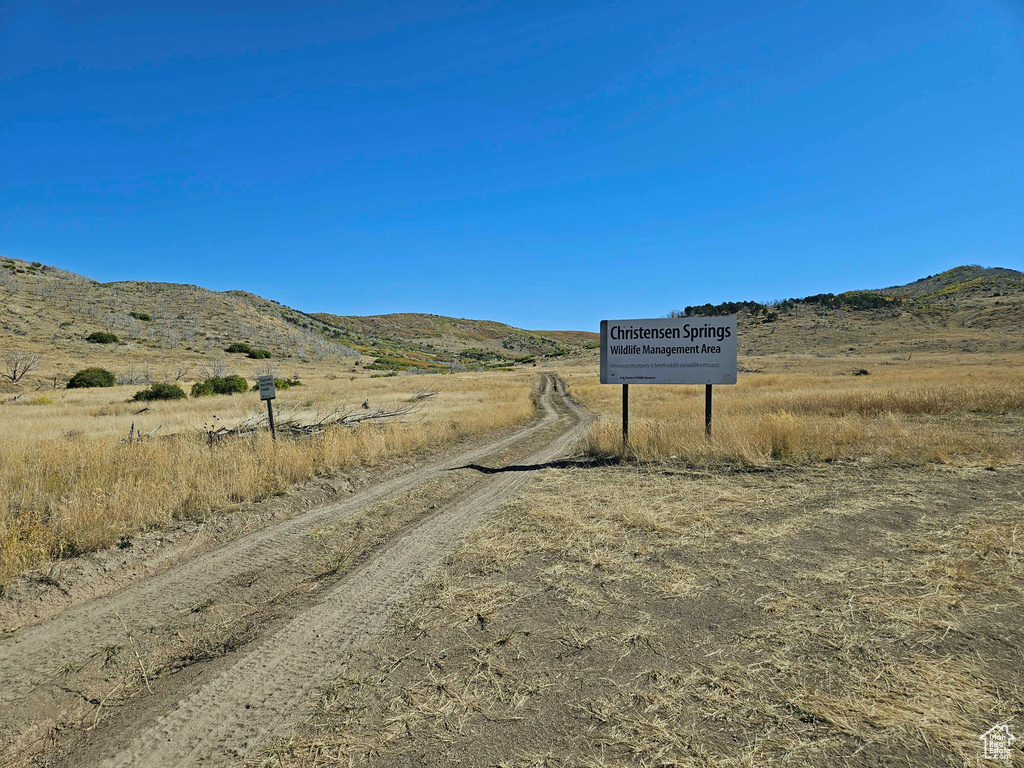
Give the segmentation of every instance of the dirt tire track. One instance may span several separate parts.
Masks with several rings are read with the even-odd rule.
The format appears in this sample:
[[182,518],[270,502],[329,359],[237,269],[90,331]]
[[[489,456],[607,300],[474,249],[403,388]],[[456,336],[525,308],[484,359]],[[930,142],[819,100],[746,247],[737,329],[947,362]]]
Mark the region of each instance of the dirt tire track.
[[135,625],[158,624],[203,599],[230,591],[232,583],[248,573],[259,572],[266,590],[299,577],[302,569],[295,560],[308,544],[310,530],[337,522],[384,501],[410,491],[442,475],[450,467],[473,463],[522,442],[551,426],[561,418],[552,401],[552,393],[559,392],[557,378],[543,374],[537,392],[542,417],[531,426],[460,455],[437,460],[415,470],[376,485],[333,504],[315,509],[284,522],[253,532],[111,594],[67,609],[41,624],[26,627],[0,645],[0,732],[15,737],[34,701],[46,701],[54,684],[54,672],[61,664],[88,656],[93,650],[124,639],[124,628],[118,615],[129,616]]
[[[413,593],[435,565],[456,548],[463,535],[499,504],[528,482],[529,472],[507,472],[488,475],[439,512],[414,526],[329,590],[318,603],[306,609],[273,636],[260,643],[234,665],[183,700],[135,739],[127,749],[102,763],[104,768],[165,765],[232,766],[273,737],[287,735],[291,721],[305,712],[316,688],[334,677],[345,664],[345,650],[369,641],[381,632],[399,604]],[[543,448],[532,453],[526,461],[539,464],[565,456],[590,418],[565,395],[565,387],[559,380],[554,386],[568,409],[573,425]]]

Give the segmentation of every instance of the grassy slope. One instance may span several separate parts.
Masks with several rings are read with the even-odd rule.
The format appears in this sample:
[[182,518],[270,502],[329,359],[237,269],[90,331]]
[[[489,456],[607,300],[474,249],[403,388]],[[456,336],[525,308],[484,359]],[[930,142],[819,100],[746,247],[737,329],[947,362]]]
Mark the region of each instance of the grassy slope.
[[1018,293],[1024,290],[1024,274],[1015,270],[1000,268],[987,268],[974,265],[964,265],[903,285],[882,289],[876,292],[886,295],[922,300],[926,300],[948,295],[980,293],[995,291]]
[[[275,359],[301,370],[311,362],[326,360],[345,361],[353,352],[327,336],[331,330],[299,312],[242,292],[220,293],[190,285],[138,282],[101,283],[51,267],[32,268],[27,264],[0,257],[0,352],[13,348],[42,353],[45,365],[30,380],[55,376],[64,381],[74,371],[90,365],[107,366],[120,375],[133,366],[139,369],[152,368],[155,376],[173,374],[179,366],[190,369],[189,381],[200,377],[198,368],[226,358],[233,368],[248,375],[258,366],[258,362],[224,354],[225,347],[232,342],[245,342],[271,351]],[[97,345],[85,340],[94,331],[112,331],[123,342],[116,345]]]
[[1024,346],[1018,330],[1024,326],[1024,274],[1011,270],[964,266],[908,284],[875,291],[884,295],[903,298],[901,305],[871,310],[828,309],[812,305],[801,305],[780,313],[776,321],[767,323],[763,317],[740,313],[739,354],[756,356],[782,354],[823,355],[911,355],[916,352],[967,354],[1019,352]]
[[[200,378],[199,368],[225,359],[233,370],[251,376],[262,363],[224,354],[229,343],[242,342],[271,351],[278,366],[287,367],[286,375],[307,374],[326,362],[350,367],[356,357],[400,356],[426,368],[454,363],[470,366],[528,355],[561,354],[584,345],[591,335],[580,332],[535,333],[492,322],[419,315],[401,315],[366,318],[339,318],[340,324],[324,322],[334,316],[313,316],[243,291],[217,292],[191,285],[129,281],[105,284],[55,268],[0,256],[0,354],[12,348],[40,352],[45,365],[28,380],[34,382],[55,376],[63,382],[75,371],[89,365],[104,365],[120,375],[131,367],[151,370],[156,377],[173,376],[180,365],[189,369],[188,381]],[[120,345],[95,345],[85,339],[95,331],[110,331],[122,339]],[[469,349],[492,352],[488,355],[459,355]]]
[[342,316],[320,313],[313,316],[337,328],[358,345],[361,339],[377,339],[385,341],[397,350],[407,352],[413,357],[421,356],[429,360],[462,360],[473,359],[464,353],[489,352],[503,358],[543,355],[562,355],[568,348],[592,345],[599,339],[597,333],[581,331],[528,331],[492,321],[457,318],[427,314],[404,313],[370,316]]

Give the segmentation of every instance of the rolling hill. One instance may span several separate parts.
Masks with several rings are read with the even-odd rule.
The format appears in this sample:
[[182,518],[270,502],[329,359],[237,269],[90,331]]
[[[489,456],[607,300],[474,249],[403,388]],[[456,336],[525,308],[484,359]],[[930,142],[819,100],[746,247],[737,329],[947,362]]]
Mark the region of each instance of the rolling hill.
[[596,347],[599,339],[597,333],[578,331],[528,331],[493,321],[464,319],[427,314],[404,313],[370,316],[340,316],[320,313],[312,316],[337,330],[338,337],[355,348],[363,350],[374,349],[388,360],[376,364],[414,367],[464,365],[487,363],[531,362],[536,357],[560,357],[580,348]]
[[1024,328],[1024,273],[1015,270],[968,265],[954,268],[904,285],[788,299],[768,304],[750,301],[686,307],[682,314],[693,316],[735,314],[739,317],[740,354],[753,356],[787,354],[820,356],[851,355],[908,355],[917,352],[966,354],[1019,352],[1023,347],[1019,329]]
[[[249,373],[261,364],[225,353],[227,346],[239,342],[269,351],[276,365],[287,365],[300,372],[316,366],[333,365],[388,371],[415,369],[438,370],[509,366],[547,356],[564,356],[596,343],[597,334],[568,331],[533,332],[490,321],[407,314],[359,318],[311,315],[244,291],[217,292],[193,285],[132,281],[104,283],[50,266],[0,256],[0,354],[15,347],[43,354],[46,363],[38,375],[62,378],[87,365],[109,365],[115,370],[188,369],[195,375],[225,360],[232,367]],[[116,344],[92,344],[87,339],[95,332],[113,333],[119,340]]]
[[[320,369],[385,372],[502,368],[571,356],[596,357],[597,334],[585,331],[531,331],[492,321],[409,313],[369,316],[311,315],[244,291],[218,292],[192,285],[132,281],[103,283],[50,266],[0,256],[0,354],[15,348],[41,354],[45,361],[33,378],[60,381],[84,366],[103,365],[126,377],[196,378],[220,364],[249,375],[269,363],[227,354],[226,347],[237,342],[269,351],[275,367],[290,369],[288,375],[306,375]],[[805,297],[766,304],[748,301],[686,307],[686,315],[737,314],[740,325],[740,355],[748,357],[782,354],[817,356],[907,355],[917,352],[968,354],[1021,351],[1024,322],[1024,273],[1010,269],[962,266],[903,285]],[[117,335],[117,344],[91,344],[87,338],[97,330]]]

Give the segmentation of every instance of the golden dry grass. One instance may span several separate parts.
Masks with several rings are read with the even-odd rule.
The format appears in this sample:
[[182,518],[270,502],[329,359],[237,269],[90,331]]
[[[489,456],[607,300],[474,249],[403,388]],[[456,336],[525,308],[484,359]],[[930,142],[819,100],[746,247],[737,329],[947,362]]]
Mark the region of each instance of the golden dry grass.
[[[208,446],[203,425],[232,425],[262,407],[255,394],[148,403],[127,402],[137,387],[52,391],[40,403],[35,395],[0,404],[0,583],[25,570],[41,566],[51,559],[107,546],[136,532],[161,525],[176,517],[200,517],[232,505],[278,493],[295,483],[351,465],[373,465],[387,459],[526,420],[532,413],[531,393],[534,376],[525,372],[320,380],[279,393],[277,408],[296,406],[305,411],[325,413],[342,405],[404,403],[419,389],[439,386],[441,393],[427,401],[408,423],[368,424],[358,428],[339,428],[309,439],[271,441],[268,436],[227,440]],[[130,444],[122,442],[133,422],[138,433],[157,431],[155,437]]]
[[[704,392],[701,386],[635,386],[630,389],[630,452],[641,459],[677,459],[700,464],[731,463],[758,467],[772,462],[801,462],[863,457],[882,462],[942,462],[1000,464],[1020,461],[1024,387],[1019,358],[976,364],[925,358],[919,362],[881,365],[877,359],[857,364],[870,369],[870,376],[850,376],[851,363],[820,360],[769,361],[767,372],[740,374],[738,385],[715,387],[713,436],[709,442],[703,436]],[[603,416],[591,429],[587,449],[598,456],[621,453],[621,388],[599,384],[594,372],[578,370],[566,374],[571,393],[589,408]]]

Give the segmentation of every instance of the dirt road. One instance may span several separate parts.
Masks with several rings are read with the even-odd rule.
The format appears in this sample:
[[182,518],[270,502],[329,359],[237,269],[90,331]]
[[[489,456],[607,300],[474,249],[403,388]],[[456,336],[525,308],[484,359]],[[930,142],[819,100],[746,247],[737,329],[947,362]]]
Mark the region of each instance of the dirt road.
[[[233,765],[269,739],[289,733],[289,724],[302,716],[317,687],[331,679],[354,648],[373,641],[394,609],[457,544],[462,534],[527,481],[529,472],[455,473],[449,470],[496,458],[517,460],[520,465],[543,464],[566,454],[588,418],[566,395],[563,382],[545,373],[537,392],[541,415],[530,427],[460,455],[434,462],[332,504],[250,534],[111,595],[75,606],[43,623],[23,628],[0,644],[0,744],[10,765],[29,759],[45,765],[108,766]],[[454,495],[398,533],[348,573],[310,581],[309,551],[316,531],[392,499],[399,499],[433,483],[443,485],[456,473],[465,477],[462,488],[453,482]],[[149,679],[146,661],[175,643],[175,617],[201,614],[204,606],[221,604],[273,605],[240,646],[193,665],[177,664],[180,674]],[[67,679],[93,667],[98,678],[114,654],[137,664],[141,677],[135,696],[91,693],[86,680],[70,686]]]

